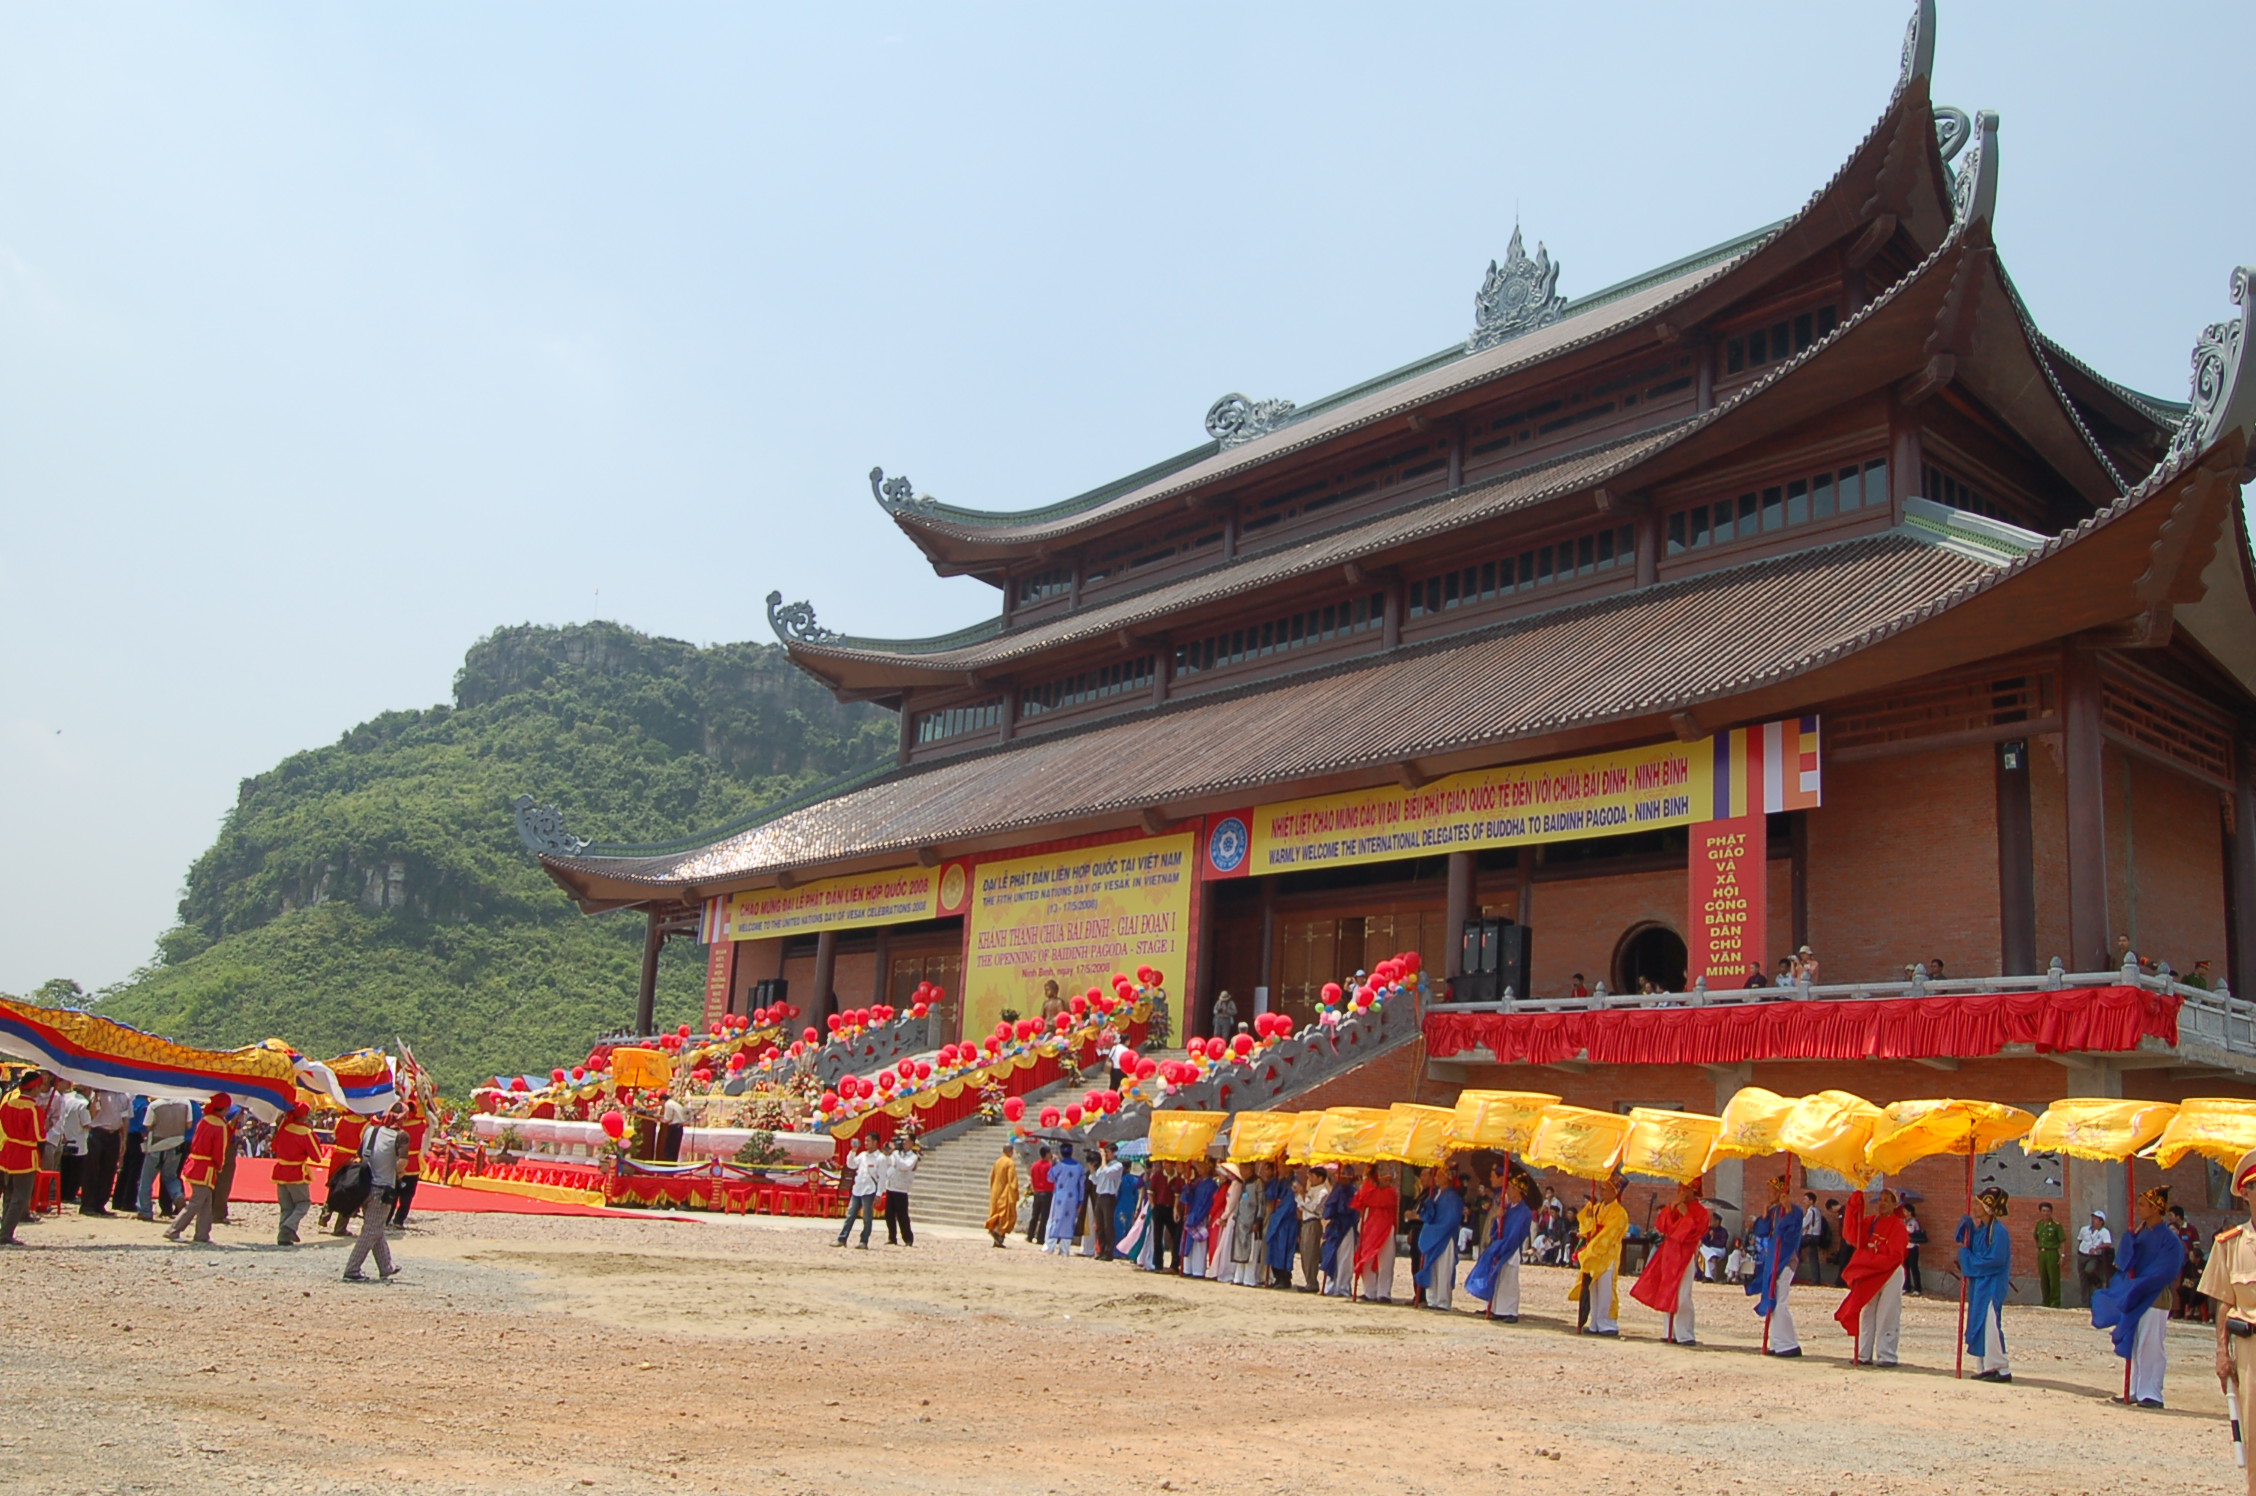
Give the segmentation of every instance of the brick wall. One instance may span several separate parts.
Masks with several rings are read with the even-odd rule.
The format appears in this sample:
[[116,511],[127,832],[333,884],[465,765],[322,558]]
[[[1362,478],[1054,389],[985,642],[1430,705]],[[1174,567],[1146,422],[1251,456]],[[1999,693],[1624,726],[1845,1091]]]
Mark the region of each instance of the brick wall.
[[1954,975],[1998,975],[2000,968],[2000,909],[1997,877],[1994,750],[1986,744],[1825,767],[1824,807],[1808,813],[1810,941],[1829,982],[1902,980],[1904,966],[1940,955]]
[[[1680,869],[1618,876],[1539,883],[1533,888],[1533,995],[1545,997],[1567,996],[1575,972],[1581,972],[1593,987],[1601,980],[1615,987],[1614,962],[1617,949],[1631,929],[1650,923],[1663,925],[1681,937],[1687,933],[1688,874]],[[1781,857],[1767,863],[1767,946],[1770,968],[1792,948],[1791,862]]]
[[2049,734],[2030,741],[2033,888],[2035,899],[2036,959],[2040,971],[2057,955],[2070,971],[2080,969],[2069,939],[2066,824],[2067,804],[2063,745],[2059,734]]
[[2114,930],[2129,937],[2139,954],[2169,961],[2178,971],[2191,971],[2195,960],[2208,959],[2219,974],[2226,973],[2223,829],[2218,791],[2110,746],[2106,762],[2110,916]]

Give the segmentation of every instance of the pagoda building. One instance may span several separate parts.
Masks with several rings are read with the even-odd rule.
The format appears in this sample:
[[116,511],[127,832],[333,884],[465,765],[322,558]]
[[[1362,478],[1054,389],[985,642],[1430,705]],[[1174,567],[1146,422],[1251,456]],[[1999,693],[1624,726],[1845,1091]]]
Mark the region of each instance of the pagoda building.
[[[1816,961],[1813,1013],[1877,988],[2116,971],[2136,957],[2256,994],[2256,571],[2240,501],[2256,414],[2256,371],[2246,367],[2249,271],[2232,273],[2230,317],[2200,335],[2189,402],[2143,396],[2096,373],[2035,326],[2001,259],[1999,119],[1932,103],[1935,6],[1919,0],[1886,108],[1835,174],[1791,218],[1614,286],[1570,297],[1559,262],[1518,235],[1479,286],[1468,334],[1442,351],[1311,403],[1227,394],[1206,412],[1207,443],[1100,488],[1029,512],[966,508],[873,469],[873,498],[941,575],[978,577],[1000,594],[993,619],[937,638],[880,641],[830,631],[809,604],[769,595],[770,621],[796,663],[839,695],[899,713],[896,763],[677,847],[601,846],[567,836],[554,813],[519,812],[546,869],[586,911],[642,910],[652,935],[694,934],[711,948],[711,1008],[742,1012],[777,980],[805,1007],[856,1006],[941,982],[961,1033],[1145,964],[1164,972],[1181,1033],[1206,1033],[1216,997],[1309,1017],[1323,985],[1411,949],[1439,976],[1412,1087],[1524,1084],[1520,1066],[1656,1066],[1669,1055],[1601,1054],[1571,1015],[1622,1017],[1655,1036],[1807,946]],[[2238,1077],[2224,1031],[2237,999],[2202,1007],[2219,1040],[2199,1068],[2153,1002],[2090,1042],[1948,1039],[1960,1053],[2165,1049],[2190,1083]],[[1709,1105],[1703,1072],[1623,1079],[1594,1100]],[[1737,1079],[1795,1040],[1747,1041],[1675,1056]]]

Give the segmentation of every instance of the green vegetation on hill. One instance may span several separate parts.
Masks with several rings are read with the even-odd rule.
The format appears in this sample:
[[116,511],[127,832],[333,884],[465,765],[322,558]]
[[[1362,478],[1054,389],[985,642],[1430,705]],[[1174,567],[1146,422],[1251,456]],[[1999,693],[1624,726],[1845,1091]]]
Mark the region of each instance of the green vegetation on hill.
[[[895,719],[869,707],[839,705],[773,646],[734,644],[702,648],[609,625],[504,628],[471,648],[455,681],[455,705],[385,714],[244,783],[215,843],[189,870],[178,926],[161,937],[157,963],[102,997],[100,1012],[185,1042],[227,1047],[277,1035],[318,1056],[404,1037],[451,1093],[480,1076],[573,1062],[596,1034],[631,1020],[643,925],[634,915],[582,917],[518,843],[509,806],[519,792],[560,806],[576,834],[620,842],[670,839],[711,828],[835,775],[876,764],[893,750]],[[703,983],[695,946],[672,941],[662,967],[658,1003],[665,1022],[694,1017]]]

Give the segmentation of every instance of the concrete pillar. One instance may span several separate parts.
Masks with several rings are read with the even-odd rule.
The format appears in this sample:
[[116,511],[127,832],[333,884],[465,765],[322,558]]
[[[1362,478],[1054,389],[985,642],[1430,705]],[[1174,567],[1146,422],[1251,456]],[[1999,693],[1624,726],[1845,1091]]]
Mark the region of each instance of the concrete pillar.
[[[2063,1303],[2078,1306],[2086,1303],[2077,1274],[2074,1239],[2094,1209],[2106,1212],[2108,1228],[2119,1241],[2126,1226],[2126,1176],[2124,1164],[2068,1159],[2066,1163],[2067,1176],[2062,1223],[2069,1238],[2063,1253]],[[2081,1097],[2121,1097],[2123,1093],[2121,1064],[2106,1059],[2078,1057],[2067,1064],[2067,1095]],[[2012,1209],[2020,1232],[2028,1228],[2017,1223],[2024,1213],[2018,1200]],[[2033,1218],[2033,1203],[2026,1213]]]
[[[1745,1206],[1746,1198],[1744,1160],[1720,1161],[1711,1173],[1709,1193],[1716,1198],[1728,1201],[1738,1208],[1737,1218],[1725,1223],[1734,1236],[1744,1235],[1750,1224]],[[1719,1114],[1737,1091],[1753,1083],[1753,1063],[1743,1062],[1738,1064],[1705,1066],[1715,1085],[1714,1111]]]
[[655,1024],[654,1007],[659,958],[664,940],[657,911],[653,910],[647,915],[645,943],[641,965],[636,1005],[635,1034],[643,1036],[652,1034]]
[[2233,799],[2233,830],[2228,840],[2227,906],[2229,913],[2228,935],[2230,987],[2235,994],[2256,998],[2256,746],[2244,740],[2236,748],[2236,781]]
[[1446,963],[1448,976],[1454,979],[1462,975],[1462,937],[1464,926],[1475,915],[1476,855],[1468,850],[1448,854],[1444,933],[1448,942]]
[[2108,901],[2102,686],[2094,657],[2087,651],[2070,647],[2063,655],[2061,675],[2067,830],[2067,876],[2071,949],[2065,958],[2069,971],[2107,970],[2113,963]]
[[818,932],[812,987],[811,1002],[801,1005],[816,1018],[818,1028],[827,1016],[840,1010],[833,991],[835,968],[837,933],[834,929]]

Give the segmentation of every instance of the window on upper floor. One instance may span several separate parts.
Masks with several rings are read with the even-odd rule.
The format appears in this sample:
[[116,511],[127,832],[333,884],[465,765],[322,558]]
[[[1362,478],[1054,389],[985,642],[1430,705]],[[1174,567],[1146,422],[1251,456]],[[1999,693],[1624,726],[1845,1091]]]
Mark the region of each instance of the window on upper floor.
[[1023,720],[1138,691],[1149,692],[1153,683],[1155,656],[1148,654],[1092,668],[1021,690],[1018,715]]
[[1713,545],[1749,539],[1798,525],[1888,505],[1890,498],[1887,462],[1878,460],[1857,464],[1847,464],[1809,476],[1678,509],[1668,515],[1666,523],[1666,553],[1671,556]]
[[922,745],[980,732],[992,732],[1000,728],[1002,699],[996,697],[966,704],[919,713],[915,716],[915,742]]
[[1412,581],[1409,590],[1409,617],[1416,618],[1515,593],[1635,565],[1635,527],[1614,526]]
[[1307,647],[1317,643],[1383,628],[1386,594],[1375,591],[1337,603],[1305,609],[1284,617],[1219,632],[1178,646],[1174,653],[1174,672],[1178,678]]
[[1070,567],[1054,568],[1037,573],[1012,578],[1014,608],[1023,608],[1056,597],[1067,595],[1071,591],[1073,573]]
[[1831,303],[1781,318],[1765,326],[1754,327],[1724,340],[1724,371],[1727,376],[1757,369],[1802,352],[1831,333],[1837,324],[1837,308]]
[[2042,521],[2026,511],[2026,506],[2009,498],[1978,489],[1953,473],[1929,462],[1923,466],[1923,496],[1950,507],[2026,528],[2042,529]]

